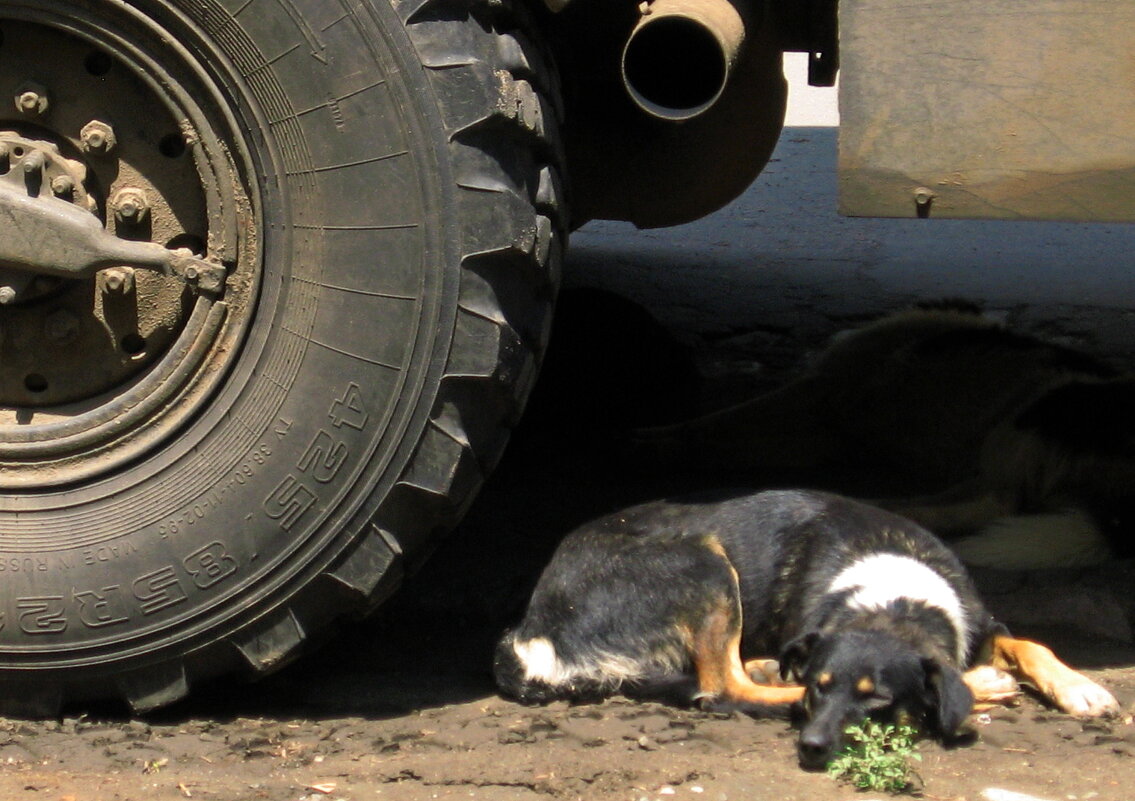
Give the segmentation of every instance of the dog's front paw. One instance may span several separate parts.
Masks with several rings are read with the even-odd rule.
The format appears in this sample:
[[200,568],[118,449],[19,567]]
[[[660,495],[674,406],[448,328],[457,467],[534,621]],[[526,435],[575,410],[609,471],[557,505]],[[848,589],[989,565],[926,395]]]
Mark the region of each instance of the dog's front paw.
[[974,695],[975,702],[979,704],[1004,704],[1016,699],[1021,693],[1019,684],[1015,678],[1007,672],[991,665],[982,665],[966,672],[963,677],[964,681]]
[[781,679],[779,662],[775,659],[767,658],[745,660],[744,670],[755,683],[772,686],[784,686],[785,682]]
[[1092,681],[1081,676],[1074,681],[1056,687],[1053,693],[1053,700],[1062,711],[1080,717],[1099,717],[1119,714],[1121,710],[1119,703],[1109,691]]

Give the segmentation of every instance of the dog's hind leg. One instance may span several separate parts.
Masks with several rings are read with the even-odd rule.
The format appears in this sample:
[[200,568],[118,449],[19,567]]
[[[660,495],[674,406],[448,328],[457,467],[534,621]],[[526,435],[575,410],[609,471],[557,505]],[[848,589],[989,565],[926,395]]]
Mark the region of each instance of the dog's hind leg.
[[803,699],[804,688],[799,686],[773,686],[757,683],[752,680],[740,655],[741,627],[740,603],[734,598],[720,597],[711,602],[710,608],[690,633],[692,655],[699,688],[697,697],[706,706],[746,709],[788,705]]
[[1081,509],[1069,508],[1051,512],[1008,516],[992,521],[975,534],[950,542],[949,546],[959,558],[969,566],[988,567],[1004,570],[1036,570],[1052,568],[1071,568],[1102,564],[1115,557],[1110,544],[1093,515]]
[[[950,548],[966,565],[1011,570],[1034,570],[1058,567],[1074,567],[1100,564],[1114,555],[1107,538],[1091,513],[1075,507],[1061,508],[1051,511],[1022,514],[1010,493],[985,490],[963,494],[954,491],[923,499],[884,500],[876,503],[923,526],[948,542]],[[973,485],[964,485],[966,489],[977,490]]]
[[919,524],[943,538],[950,538],[974,533],[996,520],[1016,513],[1016,502],[1008,494],[989,489],[979,478],[956,485],[939,494],[918,498],[878,500],[877,504]]
[[1033,686],[1041,695],[1063,711],[1077,716],[1092,717],[1117,714],[1121,707],[1111,693],[1090,679],[1074,670],[1059,660],[1048,647],[1031,641],[1018,639],[1006,635],[997,635],[992,640],[992,665],[1007,671],[1020,681]]
[[840,460],[844,454],[844,440],[829,424],[823,408],[823,389],[810,379],[801,379],[752,400],[678,424],[637,430],[632,438],[636,451],[667,463],[705,469],[731,471],[770,468],[816,468]]

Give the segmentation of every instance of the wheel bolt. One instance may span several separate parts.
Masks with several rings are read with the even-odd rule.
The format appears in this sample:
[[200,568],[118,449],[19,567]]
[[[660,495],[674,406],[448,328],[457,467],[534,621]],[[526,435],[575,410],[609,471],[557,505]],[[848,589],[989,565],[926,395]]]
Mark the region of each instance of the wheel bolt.
[[57,196],[63,198],[68,199],[72,198],[75,185],[74,180],[69,176],[65,175],[61,175],[54,178],[51,183],[52,192]]
[[10,286],[0,286],[0,305],[7,305],[13,302],[16,298],[17,294],[14,288]]
[[129,224],[139,224],[144,220],[149,211],[149,203],[146,194],[143,190],[131,187],[127,187],[116,192],[112,199],[111,204],[115,211],[116,218],[119,222]]
[[80,132],[81,145],[84,152],[92,154],[107,154],[113,150],[116,144],[116,137],[111,126],[101,121],[94,120],[84,125]]
[[46,158],[44,154],[37,150],[29,154],[24,160],[22,166],[25,174],[32,176],[41,173],[46,165]]
[[132,268],[108,268],[103,273],[103,285],[106,292],[118,294],[125,294],[133,290],[134,284],[134,272]]
[[32,82],[27,82],[20,87],[15,96],[15,102],[16,108],[19,112],[28,116],[38,116],[44,114],[48,107],[48,96],[46,90],[42,85]]

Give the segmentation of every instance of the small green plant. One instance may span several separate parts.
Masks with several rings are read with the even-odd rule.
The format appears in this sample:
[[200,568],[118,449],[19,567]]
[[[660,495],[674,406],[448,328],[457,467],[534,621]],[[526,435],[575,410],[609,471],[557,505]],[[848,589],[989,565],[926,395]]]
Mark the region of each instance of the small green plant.
[[917,731],[909,725],[881,724],[868,720],[861,724],[849,726],[846,731],[847,743],[843,750],[828,766],[828,775],[834,779],[842,779],[863,790],[882,791],[897,794],[908,790],[917,776],[911,765],[911,760],[922,761],[915,740]]

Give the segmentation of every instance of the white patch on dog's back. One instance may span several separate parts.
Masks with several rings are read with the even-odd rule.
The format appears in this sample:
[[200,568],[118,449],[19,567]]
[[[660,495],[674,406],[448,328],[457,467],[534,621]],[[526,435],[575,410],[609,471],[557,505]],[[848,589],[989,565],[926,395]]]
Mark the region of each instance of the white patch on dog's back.
[[892,553],[875,553],[860,558],[841,571],[829,586],[829,592],[835,593],[851,590],[847,603],[856,608],[867,610],[882,609],[895,601],[902,599],[924,603],[943,612],[955,630],[957,637],[958,663],[964,664],[967,650],[968,628],[965,612],[956,592],[943,577],[925,564],[911,557]]

